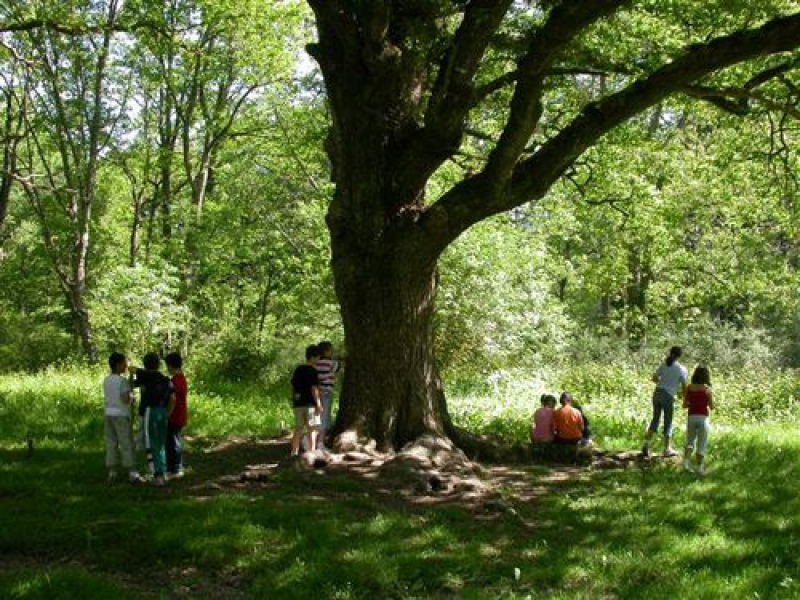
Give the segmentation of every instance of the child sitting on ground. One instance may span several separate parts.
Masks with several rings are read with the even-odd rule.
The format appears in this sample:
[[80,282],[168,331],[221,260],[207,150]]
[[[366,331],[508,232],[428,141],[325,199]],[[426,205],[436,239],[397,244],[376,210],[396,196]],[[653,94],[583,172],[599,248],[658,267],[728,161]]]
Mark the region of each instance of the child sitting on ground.
[[556,434],[555,443],[574,445],[579,443],[583,437],[584,422],[581,413],[573,405],[573,398],[569,393],[563,392],[560,398],[561,407],[553,413],[553,417]]
[[531,442],[535,444],[540,443],[549,443],[555,441],[555,431],[553,421],[553,414],[556,403],[556,399],[553,395],[543,394],[540,399],[541,407],[536,410],[533,416],[530,433]]
[[585,413],[582,407],[573,401],[573,407],[580,413],[583,420],[583,427],[581,440],[579,441],[579,445],[583,447],[591,446],[593,442],[592,441],[592,434],[588,418]]
[[694,450],[696,455],[697,467],[697,473],[701,475],[705,473],[704,463],[709,431],[709,413],[714,408],[709,369],[703,366],[698,366],[693,373],[690,384],[686,389],[684,400],[684,408],[688,408],[687,441],[684,453],[684,468],[688,471],[692,470],[691,458]]
[[123,354],[115,352],[110,355],[108,362],[111,372],[103,381],[104,407],[104,426],[106,457],[106,465],[109,469],[108,478],[109,482],[113,482],[117,477],[116,468],[120,463],[128,472],[129,481],[139,483],[142,479],[134,465],[134,451],[130,411],[131,393],[129,382],[121,374],[126,372],[127,368],[126,358]]

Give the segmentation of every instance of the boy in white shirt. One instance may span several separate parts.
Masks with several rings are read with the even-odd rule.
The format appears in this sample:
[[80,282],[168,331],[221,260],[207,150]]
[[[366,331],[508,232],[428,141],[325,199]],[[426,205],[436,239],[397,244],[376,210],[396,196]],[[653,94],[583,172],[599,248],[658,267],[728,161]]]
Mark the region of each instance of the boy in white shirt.
[[112,483],[117,477],[117,467],[120,463],[128,472],[130,482],[139,482],[143,480],[134,466],[134,448],[130,413],[131,391],[129,381],[121,375],[127,371],[127,361],[125,356],[115,352],[110,355],[108,363],[112,372],[103,380],[104,408],[104,427],[106,454],[106,465],[109,470],[108,479]]

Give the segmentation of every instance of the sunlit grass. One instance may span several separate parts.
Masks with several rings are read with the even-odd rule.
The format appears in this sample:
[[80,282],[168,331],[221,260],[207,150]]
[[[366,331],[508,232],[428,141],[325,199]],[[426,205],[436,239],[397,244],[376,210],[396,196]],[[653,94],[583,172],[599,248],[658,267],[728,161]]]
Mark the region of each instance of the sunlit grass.
[[[769,423],[758,424],[720,415],[711,438],[708,476],[701,479],[662,462],[613,471],[584,471],[577,481],[556,486],[534,503],[518,503],[508,495],[519,515],[481,519],[457,505],[417,511],[387,504],[362,494],[357,480],[318,479],[312,495],[308,483],[287,473],[275,478],[272,488],[256,492],[186,493],[188,488],[108,487],[104,482],[100,392],[101,372],[48,372],[42,374],[0,377],[0,552],[6,559],[0,571],[0,598],[113,598],[172,597],[176,589],[188,589],[189,597],[235,596],[297,598],[554,598],[798,597],[800,442],[796,420],[770,415]],[[290,415],[283,390],[256,386],[204,385],[196,380],[190,398],[192,414],[187,462],[220,437],[270,437]],[[509,385],[513,393],[451,395],[451,405],[459,423],[517,440],[524,439],[535,396],[523,382]],[[609,447],[636,448],[650,398],[646,394],[628,417],[610,402],[586,402],[598,440]],[[336,500],[313,498],[321,488],[340,495]],[[30,458],[24,443],[29,434],[36,443]],[[205,460],[230,461],[223,451]]]

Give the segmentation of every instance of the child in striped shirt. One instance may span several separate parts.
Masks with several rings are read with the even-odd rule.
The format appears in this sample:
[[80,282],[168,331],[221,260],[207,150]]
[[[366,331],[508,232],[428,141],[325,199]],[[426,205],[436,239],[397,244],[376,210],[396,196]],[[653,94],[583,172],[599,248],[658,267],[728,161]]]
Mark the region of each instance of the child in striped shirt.
[[325,437],[332,424],[332,397],[336,374],[342,367],[341,361],[333,359],[333,344],[329,341],[321,341],[318,346],[321,355],[315,366],[318,372],[320,386],[321,400],[323,411],[322,411],[320,432],[318,446],[321,450],[325,448]]

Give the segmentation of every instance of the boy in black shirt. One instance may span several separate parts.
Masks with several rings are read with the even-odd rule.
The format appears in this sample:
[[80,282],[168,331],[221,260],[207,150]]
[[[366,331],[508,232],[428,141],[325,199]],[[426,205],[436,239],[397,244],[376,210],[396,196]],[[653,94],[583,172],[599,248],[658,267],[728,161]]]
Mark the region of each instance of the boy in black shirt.
[[166,459],[165,447],[167,434],[167,420],[175,405],[175,397],[171,380],[159,371],[160,360],[157,354],[149,353],[143,359],[144,369],[130,368],[131,373],[134,377],[132,386],[141,388],[141,400],[139,410],[139,414],[145,434],[145,447],[154,475],[154,484],[161,486],[165,484]]
[[310,451],[316,450],[318,431],[322,409],[320,394],[318,373],[315,366],[320,354],[318,347],[311,345],[306,350],[306,364],[298,366],[294,371],[291,381],[293,390],[292,401],[295,419],[294,432],[291,445],[291,455],[296,457],[299,453],[300,444],[304,431],[308,431],[310,443]]

